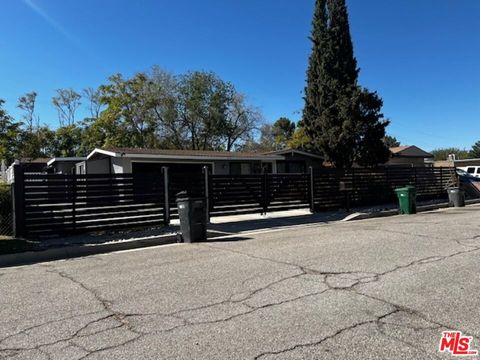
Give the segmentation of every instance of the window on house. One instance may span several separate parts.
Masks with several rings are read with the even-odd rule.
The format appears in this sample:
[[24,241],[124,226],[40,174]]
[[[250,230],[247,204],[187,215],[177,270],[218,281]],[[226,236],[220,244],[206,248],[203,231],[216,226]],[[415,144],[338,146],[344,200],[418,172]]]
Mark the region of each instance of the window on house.
[[234,162],[230,163],[230,174],[233,175],[247,175],[251,174],[252,169],[250,163]]
[[299,161],[294,161],[296,162],[292,162],[288,163],[289,167],[288,172],[291,173],[305,173],[306,171],[306,167],[305,162]]
[[306,165],[304,161],[280,161],[278,162],[277,163],[277,173],[305,173],[306,171]]
[[273,171],[273,166],[271,162],[265,162],[261,164],[261,168],[259,174],[262,170],[264,171],[271,174]]

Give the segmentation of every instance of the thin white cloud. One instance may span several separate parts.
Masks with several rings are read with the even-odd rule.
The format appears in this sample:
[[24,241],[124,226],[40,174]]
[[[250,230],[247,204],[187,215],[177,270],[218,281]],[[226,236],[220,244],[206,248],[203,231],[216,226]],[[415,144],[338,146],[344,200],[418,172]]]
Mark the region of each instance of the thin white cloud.
[[77,42],[77,41],[65,28],[49,15],[39,6],[31,0],[24,0],[24,3],[29,6],[32,10],[42,18],[49,24],[59,32],[67,38],[72,41]]
[[26,5],[39,16],[47,22],[51,26],[60,33],[68,40],[74,44],[83,51],[83,54],[97,61],[99,61],[98,57],[89,50],[79,39],[74,36],[64,27],[48,14],[37,4],[32,0],[23,0]]

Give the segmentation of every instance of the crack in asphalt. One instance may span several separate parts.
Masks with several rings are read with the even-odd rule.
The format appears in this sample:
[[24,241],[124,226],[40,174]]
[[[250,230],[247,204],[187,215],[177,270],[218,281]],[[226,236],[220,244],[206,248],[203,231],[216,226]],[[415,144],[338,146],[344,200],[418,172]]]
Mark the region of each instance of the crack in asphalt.
[[399,311],[396,309],[388,312],[371,320],[362,321],[338,330],[334,333],[312,342],[296,344],[295,345],[281,350],[275,351],[264,352],[257,355],[253,358],[256,360],[266,356],[273,355],[277,355],[296,350],[300,348],[317,346],[328,340],[336,337],[347,331],[352,330],[361,326],[369,324],[376,324],[384,318],[398,312]]
[[[42,265],[47,268],[47,272],[56,274],[61,277],[75,284],[93,296],[97,302],[102,305],[103,311],[92,312],[91,314],[99,313],[105,311],[109,314],[90,321],[75,331],[72,335],[49,342],[30,347],[8,348],[0,348],[0,356],[5,352],[17,352],[32,350],[36,350],[44,354],[50,359],[50,354],[42,348],[62,343],[68,343],[81,349],[88,354],[80,358],[83,359],[93,354],[101,351],[108,350],[125,345],[140,338],[143,334],[130,327],[126,319],[131,316],[145,315],[136,313],[126,314],[120,312],[116,312],[112,307],[112,302],[102,298],[98,292],[90,288],[83,283],[72,276],[55,268],[53,265]],[[74,341],[76,339],[100,334],[100,333],[125,327],[132,333],[136,334],[135,337],[119,344],[109,346],[96,350],[90,351]],[[8,339],[22,334],[26,334],[33,329],[38,328],[53,323],[87,315],[89,314],[81,314],[70,317],[47,322],[42,324],[39,324],[23,330],[15,334],[10,335],[0,340],[0,344],[4,342]],[[81,335],[81,332],[93,325],[108,319],[113,319],[117,322],[117,326],[113,326],[91,333]]]
[[[51,324],[103,312],[108,314],[88,322],[69,336],[31,347],[17,348],[0,348],[0,357],[11,357],[23,351],[37,350],[49,358],[52,356],[43,348],[61,343],[79,348],[87,354],[80,358],[84,359],[94,354],[114,349],[134,342],[146,335],[170,332],[182,327],[227,322],[263,309],[288,303],[334,291],[345,291],[377,301],[387,305],[394,309],[373,319],[362,321],[341,329],[317,341],[297,344],[282,350],[260,353],[255,359],[270,355],[276,355],[300,348],[316,346],[345,332],[367,324],[375,324],[385,336],[392,338],[391,334],[385,334],[384,325],[402,326],[415,330],[440,329],[454,329],[454,327],[433,320],[417,311],[362,292],[358,288],[358,286],[379,281],[382,277],[411,267],[438,262],[460,255],[480,251],[480,246],[463,244],[462,241],[477,240],[480,235],[467,239],[453,239],[458,245],[469,249],[455,252],[448,255],[430,256],[412,261],[406,264],[402,264],[384,272],[344,271],[333,272],[317,270],[291,262],[283,261],[251,254],[240,251],[207,244],[198,245],[213,249],[237,254],[251,258],[283,265],[295,270],[294,274],[282,277],[252,290],[233,293],[225,300],[191,308],[183,309],[168,313],[153,312],[149,313],[121,313],[113,309],[113,302],[102,297],[98,291],[89,287],[73,276],[58,269],[53,265],[43,265],[48,273],[53,273],[71,282],[93,296],[96,301],[102,306],[102,310],[49,321],[26,328],[15,334],[10,335],[0,340],[0,345],[11,338],[22,334],[26,335],[34,329]],[[271,302],[259,306],[255,306],[245,303],[256,295],[288,280],[301,278],[306,275],[317,275],[320,283],[324,284],[327,288],[321,290],[275,302]],[[81,338],[97,335],[104,332],[124,328],[136,336],[114,345],[110,345],[94,350],[89,350],[75,341]],[[135,329],[129,322],[128,318],[149,316],[154,315],[178,319],[181,323],[168,329],[143,332]],[[209,309],[219,305],[244,305],[247,309],[220,319],[199,321],[192,320],[193,315],[188,316],[188,313]],[[415,316],[433,325],[427,328],[393,323],[384,321],[388,316],[402,312]],[[109,319],[113,319],[117,324],[94,332],[82,334],[90,326]],[[271,272],[253,276],[244,280],[241,284],[242,288],[249,281],[275,272]],[[411,347],[415,345],[394,337],[394,341],[399,341]],[[477,334],[472,334],[462,329],[458,329],[467,335],[478,338]],[[423,235],[403,233],[412,236],[421,236]],[[242,297],[234,299],[237,295]]]

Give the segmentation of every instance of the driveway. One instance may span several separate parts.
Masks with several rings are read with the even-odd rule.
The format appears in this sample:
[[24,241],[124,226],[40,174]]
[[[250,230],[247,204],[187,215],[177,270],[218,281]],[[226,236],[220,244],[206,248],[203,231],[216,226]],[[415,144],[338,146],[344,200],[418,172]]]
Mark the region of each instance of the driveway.
[[348,359],[445,359],[451,356],[437,352],[442,330],[455,329],[474,337],[473,346],[480,349],[480,206],[472,206],[464,209],[449,209],[412,216],[402,216],[345,223],[338,223],[250,232],[215,239],[209,243],[172,245],[13,268],[0,269],[0,359]]

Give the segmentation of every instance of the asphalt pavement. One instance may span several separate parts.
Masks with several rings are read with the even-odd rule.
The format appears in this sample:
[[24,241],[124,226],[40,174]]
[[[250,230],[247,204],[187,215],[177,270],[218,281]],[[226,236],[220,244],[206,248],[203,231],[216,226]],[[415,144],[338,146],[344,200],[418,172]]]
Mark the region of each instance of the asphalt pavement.
[[352,222],[295,226],[291,228],[259,229],[217,238],[198,244],[175,244],[26,266],[0,269],[0,359],[334,359],[449,359],[451,355],[438,352],[442,331],[457,330],[473,338],[473,348],[480,350],[480,205],[460,209],[447,209],[410,216],[398,216]]

